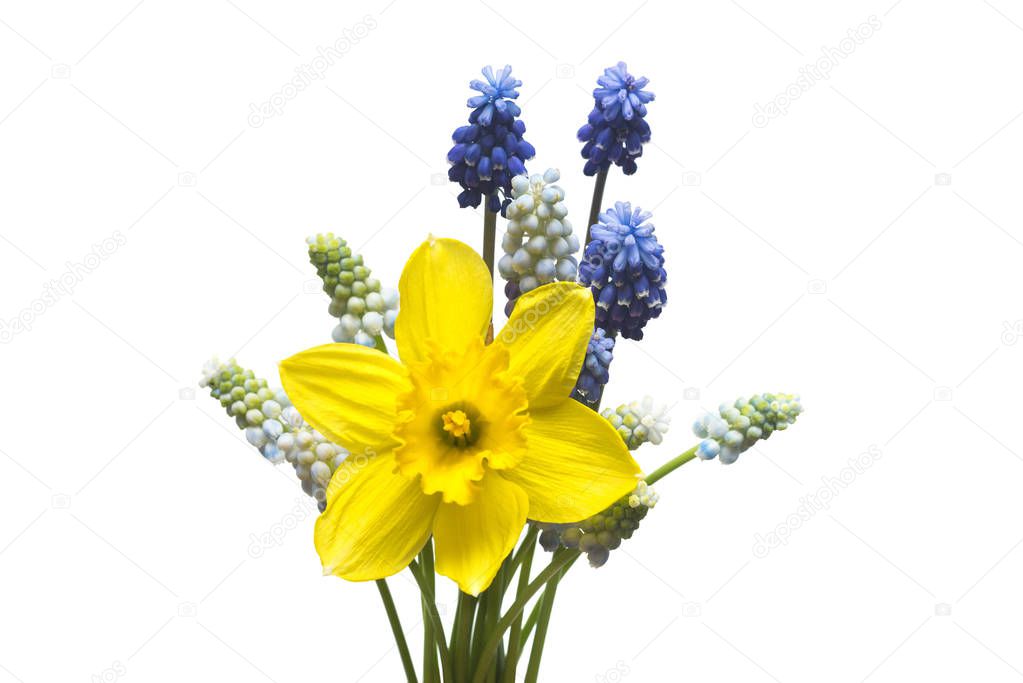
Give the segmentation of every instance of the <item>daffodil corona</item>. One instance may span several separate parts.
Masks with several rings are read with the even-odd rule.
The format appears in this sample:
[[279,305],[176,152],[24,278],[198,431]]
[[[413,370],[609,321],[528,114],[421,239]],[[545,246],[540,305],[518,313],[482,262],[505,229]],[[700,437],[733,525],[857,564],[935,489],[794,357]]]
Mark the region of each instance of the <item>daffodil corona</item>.
[[436,571],[456,581],[463,592],[476,595],[487,588],[517,540],[527,518],[548,523],[575,523],[603,510],[635,487],[640,470],[611,424],[571,398],[593,328],[594,303],[589,289],[565,282],[544,285],[521,296],[505,328],[490,345],[484,343],[493,308],[492,283],[483,261],[469,246],[451,239],[431,239],[419,247],[406,264],[399,286],[401,306],[395,329],[400,362],[377,350],[350,344],[331,344],[310,349],[283,361],[280,370],[285,389],[298,410],[316,429],[354,454],[335,473],[327,492],[327,509],[316,522],[315,543],[326,573],[352,580],[380,579],[405,569],[432,534],[436,542]]

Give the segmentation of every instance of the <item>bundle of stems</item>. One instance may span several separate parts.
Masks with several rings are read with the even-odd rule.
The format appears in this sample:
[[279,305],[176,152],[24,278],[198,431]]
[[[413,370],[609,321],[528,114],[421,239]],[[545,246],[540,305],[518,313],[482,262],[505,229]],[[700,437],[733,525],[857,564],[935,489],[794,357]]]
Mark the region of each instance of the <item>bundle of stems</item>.
[[[539,528],[529,524],[519,545],[505,560],[491,586],[476,598],[460,591],[449,637],[437,607],[432,538],[408,567],[421,591],[424,628],[422,683],[513,683],[520,666],[525,664],[525,683],[536,683],[559,582],[582,554],[576,549],[558,548],[547,565],[534,576],[532,572]],[[393,601],[385,579],[377,582],[398,648],[408,683],[419,683],[414,663]],[[696,446],[667,462],[645,479],[649,485],[696,457]]]

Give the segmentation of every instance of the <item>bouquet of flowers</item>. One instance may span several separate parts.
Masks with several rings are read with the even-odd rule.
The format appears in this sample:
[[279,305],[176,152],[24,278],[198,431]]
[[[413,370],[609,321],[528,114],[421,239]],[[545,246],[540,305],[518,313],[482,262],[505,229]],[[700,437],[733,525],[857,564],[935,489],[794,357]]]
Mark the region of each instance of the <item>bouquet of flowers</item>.
[[[632,175],[651,133],[645,115],[654,95],[619,62],[599,77],[592,110],[579,132],[586,175],[597,177],[583,243],[571,225],[558,170],[528,175],[524,164],[534,156],[515,100],[520,83],[510,69],[483,68],[484,81],[472,80],[468,124],[454,130],[448,178],[461,186],[458,205],[484,208],[483,255],[458,240],[430,236],[409,256],[396,290],[385,288],[343,238],[327,233],[307,238],[309,257],[330,299],[329,312],[337,321],[332,343],[302,351],[281,362],[279,390],[233,361],[207,363],[202,381],[267,461],[292,464],[304,491],[319,503],[314,539],[325,575],[376,582],[409,682],[511,682],[524,671],[525,681],[536,681],[558,585],[582,555],[597,569],[634,533],[658,500],[652,484],[696,458],[731,464],[754,443],[790,426],[802,410],[798,395],[760,394],[725,403],[692,426],[700,442],[645,476],[630,452],[648,443],[658,445],[670,424],[664,409],[648,398],[598,412],[618,337],[641,340],[647,323],[660,315],[667,301],[664,255],[649,213],[622,201],[600,213],[606,180],[613,165]],[[407,570],[418,584],[425,627],[421,666],[414,664],[386,578]],[[446,623],[436,608],[437,573],[456,582],[459,592],[454,618]],[[493,291],[495,269],[504,282],[506,324],[495,333]],[[495,266],[497,218],[505,220],[500,257]],[[551,557],[538,568],[537,545]]]

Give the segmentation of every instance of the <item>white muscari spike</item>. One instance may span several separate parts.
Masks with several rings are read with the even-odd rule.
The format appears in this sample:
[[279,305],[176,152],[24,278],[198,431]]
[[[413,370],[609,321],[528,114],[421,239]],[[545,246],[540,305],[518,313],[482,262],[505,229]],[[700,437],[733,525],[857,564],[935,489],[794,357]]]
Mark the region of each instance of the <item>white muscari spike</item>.
[[620,435],[630,450],[634,450],[643,444],[649,442],[655,445],[660,444],[670,425],[670,418],[667,414],[664,406],[656,403],[652,397],[647,396],[640,401],[634,401],[628,404],[623,404],[614,409],[607,408],[601,412],[602,417],[608,420]]
[[555,184],[561,177],[557,169],[549,169],[543,174],[515,176],[512,180],[513,200],[504,211],[509,220],[502,241],[503,254],[497,267],[503,279],[517,284],[519,294],[554,281],[575,281],[578,265],[574,254],[578,251],[580,244],[567,217],[564,189]]
[[719,406],[718,415],[709,413],[694,423],[693,433],[703,440],[697,445],[697,455],[703,459],[712,459],[716,457],[724,464],[734,463],[742,453],[759,440],[768,438],[773,432],[783,430],[796,421],[803,408],[798,395],[764,393],[748,398],[741,398],[730,404],[725,402]]
[[305,492],[316,499],[321,511],[325,510],[327,486],[334,472],[345,460],[349,454],[343,447],[327,441],[325,437],[306,423],[281,389],[269,390],[265,379],[256,378],[251,370],[241,368],[232,360],[224,364],[214,358],[204,366],[199,386],[210,387],[211,395],[219,400],[230,416],[234,416],[239,427],[244,430],[246,440],[261,452],[266,459],[275,464],[286,462],[292,464]]

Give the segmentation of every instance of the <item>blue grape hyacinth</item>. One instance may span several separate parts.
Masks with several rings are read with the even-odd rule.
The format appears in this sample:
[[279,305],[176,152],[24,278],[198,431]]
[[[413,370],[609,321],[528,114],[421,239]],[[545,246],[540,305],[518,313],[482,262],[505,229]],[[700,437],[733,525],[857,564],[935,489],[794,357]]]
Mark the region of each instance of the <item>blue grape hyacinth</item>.
[[612,162],[620,166],[627,176],[637,171],[636,159],[642,155],[643,145],[651,139],[651,129],[645,120],[646,104],[655,99],[655,94],[642,89],[650,82],[646,77],[636,78],[629,74],[625,62],[621,62],[604,70],[604,75],[598,78],[599,87],[593,90],[594,107],[589,115],[587,123],[578,130],[578,139],[583,142],[582,156],[587,160],[583,171],[589,177],[609,168]]
[[654,225],[647,222],[653,215],[627,202],[616,202],[614,207],[600,214],[599,223],[591,226],[591,241],[587,244],[579,268],[579,283],[593,288],[596,304],[596,326],[603,328],[610,337],[619,333],[626,338],[640,340],[643,336],[643,328],[650,319],[658,317],[667,300],[665,289],[666,273],[664,266],[663,246],[659,244],[654,234]]
[[584,363],[572,395],[578,401],[589,406],[596,406],[600,402],[604,387],[609,380],[609,367],[613,358],[614,338],[606,336],[605,329],[596,328],[588,344]]
[[469,125],[459,127],[451,136],[455,144],[448,153],[447,157],[451,167],[448,174],[450,180],[459,184],[463,189],[457,198],[461,207],[478,207],[484,199],[486,209],[495,213],[501,211],[512,199],[512,177],[526,173],[524,162],[535,155],[535,148],[523,138],[526,126],[518,117],[522,111],[514,101],[518,96],[517,88],[522,82],[511,77],[512,68],[506,65],[496,76],[491,66],[484,67],[482,73],[487,81],[473,80],[469,86],[480,94],[469,98],[466,105],[472,109],[469,118]]

